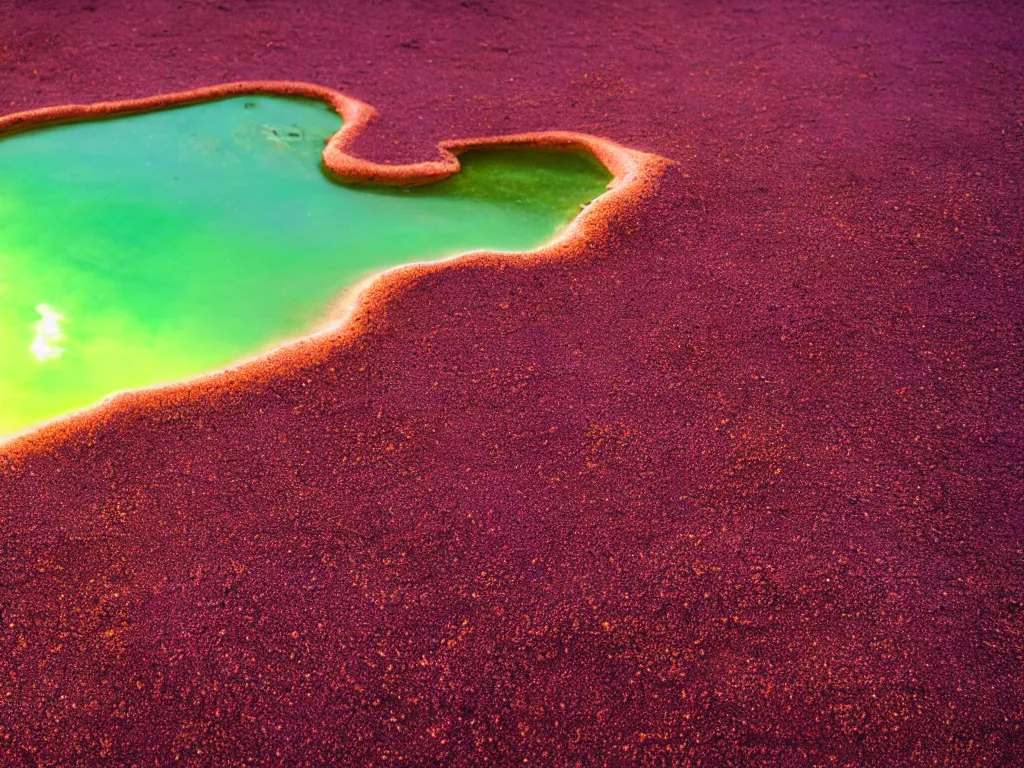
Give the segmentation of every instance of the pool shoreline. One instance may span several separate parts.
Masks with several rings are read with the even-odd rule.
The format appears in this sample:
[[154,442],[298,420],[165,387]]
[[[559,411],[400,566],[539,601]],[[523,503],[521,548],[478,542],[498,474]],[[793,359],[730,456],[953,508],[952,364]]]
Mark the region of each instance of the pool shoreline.
[[368,327],[368,319],[406,285],[456,262],[480,268],[502,268],[513,257],[517,265],[578,257],[620,211],[640,201],[652,191],[662,171],[674,162],[663,157],[628,148],[601,137],[569,131],[548,131],[448,140],[437,143],[441,159],[394,165],[372,162],[349,153],[350,147],[379,113],[370,105],[333,89],[300,81],[241,81],[136,99],[46,107],[0,117],[0,137],[47,125],[105,119],[245,95],[301,96],[328,103],[344,121],[340,129],[330,137],[321,155],[325,168],[344,181],[393,186],[414,186],[442,181],[460,171],[459,153],[484,148],[539,147],[590,152],[612,175],[607,191],[585,206],[552,241],[532,251],[471,251],[432,261],[410,262],[378,272],[341,293],[325,314],[326,319],[303,336],[283,341],[258,354],[204,373],[149,386],[113,392],[94,404],[61,415],[0,438],[0,456],[10,461],[45,449],[90,426],[98,426],[119,411],[169,407],[195,394],[193,389],[243,388],[309,363],[337,344],[353,343]]

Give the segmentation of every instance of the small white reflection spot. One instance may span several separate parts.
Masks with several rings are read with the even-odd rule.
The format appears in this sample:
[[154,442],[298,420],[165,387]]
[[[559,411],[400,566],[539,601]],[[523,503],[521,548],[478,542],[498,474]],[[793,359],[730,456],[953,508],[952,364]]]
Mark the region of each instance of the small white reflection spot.
[[34,307],[39,314],[41,319],[32,324],[35,334],[30,350],[34,357],[41,362],[57,359],[65,352],[65,348],[57,344],[65,338],[59,324],[64,320],[64,316],[47,304],[42,303]]

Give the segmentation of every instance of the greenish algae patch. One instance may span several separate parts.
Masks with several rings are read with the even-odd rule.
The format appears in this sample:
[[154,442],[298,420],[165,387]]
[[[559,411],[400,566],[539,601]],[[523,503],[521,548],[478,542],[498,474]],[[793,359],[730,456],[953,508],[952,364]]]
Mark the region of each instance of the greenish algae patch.
[[462,172],[440,183],[403,189],[343,185],[322,170],[321,151],[342,120],[330,107],[316,100],[273,96],[247,96],[101,120],[44,127],[0,138],[0,437],[91,404],[114,392],[176,380],[219,368],[311,331],[344,289],[385,268],[477,250],[520,251],[539,247],[564,228],[586,203],[603,193],[611,176],[590,154],[535,148],[474,150],[461,156]]

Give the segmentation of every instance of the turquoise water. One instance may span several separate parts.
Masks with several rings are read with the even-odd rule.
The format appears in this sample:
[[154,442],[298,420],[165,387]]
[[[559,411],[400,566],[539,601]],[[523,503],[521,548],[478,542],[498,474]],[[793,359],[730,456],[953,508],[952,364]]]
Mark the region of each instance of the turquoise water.
[[184,378],[251,356],[281,340],[301,336],[319,323],[344,289],[385,268],[477,250],[528,250],[552,239],[591,200],[603,192],[611,176],[592,156],[582,153],[535,149],[480,150],[462,156],[463,172],[441,183],[406,189],[343,185],[322,170],[321,153],[326,141],[341,125],[340,116],[316,100],[252,95],[110,119],[51,126],[0,137],[0,435],[12,433],[49,418],[84,407],[113,392]]

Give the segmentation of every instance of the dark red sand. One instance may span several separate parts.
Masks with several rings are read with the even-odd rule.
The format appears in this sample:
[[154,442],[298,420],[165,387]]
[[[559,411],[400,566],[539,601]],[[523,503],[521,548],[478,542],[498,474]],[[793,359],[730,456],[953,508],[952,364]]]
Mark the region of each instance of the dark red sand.
[[362,341],[251,391],[196,391],[193,403],[146,413],[125,412],[47,452],[0,460],[0,765],[203,765],[529,764],[1014,766],[1024,763],[1024,472],[1022,237],[1024,233],[1024,5],[1007,2],[550,3],[277,4],[263,1],[84,3],[0,0],[0,104],[4,111],[152,94],[240,79],[298,79],[342,89],[383,113],[355,148],[376,160],[426,160],[442,138],[559,128],[590,132],[679,160],[654,197],[623,218],[576,263],[496,270],[452,267],[415,283],[374,316]]

